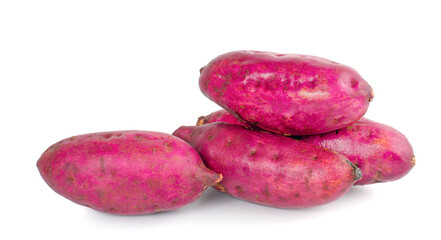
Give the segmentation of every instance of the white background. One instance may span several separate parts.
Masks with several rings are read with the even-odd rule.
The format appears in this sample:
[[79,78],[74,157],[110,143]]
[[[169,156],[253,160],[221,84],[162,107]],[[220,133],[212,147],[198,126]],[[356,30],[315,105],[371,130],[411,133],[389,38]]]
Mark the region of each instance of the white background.
[[[0,58],[1,156],[0,177],[1,225],[0,238],[5,239],[184,239],[239,239],[338,239],[441,239],[440,156],[440,101],[441,71],[440,30],[441,14],[435,1],[217,1],[59,1],[6,1],[0,1]],[[74,204],[52,191],[41,178],[36,167],[36,161],[44,150],[53,143],[70,136],[92,132],[133,129],[172,132],[181,125],[194,125],[198,117],[220,108],[203,96],[198,87],[199,69],[216,56],[234,50],[256,50],[321,56],[353,67],[368,81],[376,92],[366,117],[390,125],[404,133],[414,147],[417,162],[413,170],[399,181],[352,188],[348,194],[334,202],[319,207],[297,210],[276,209],[244,202],[210,189],[197,201],[176,211],[133,217],[108,215]]]

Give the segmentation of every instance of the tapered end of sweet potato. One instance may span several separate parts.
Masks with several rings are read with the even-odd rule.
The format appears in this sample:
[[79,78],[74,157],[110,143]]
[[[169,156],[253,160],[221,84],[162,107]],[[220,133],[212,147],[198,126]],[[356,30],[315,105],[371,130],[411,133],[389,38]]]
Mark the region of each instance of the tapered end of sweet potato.
[[374,97],[374,92],[372,88],[371,91],[369,99],[369,102],[373,102],[372,101]]
[[362,171],[357,167],[355,167],[355,180],[357,181],[361,179],[362,177]]
[[204,116],[200,116],[197,121],[196,126],[198,126],[202,125],[206,123],[206,117]]
[[171,134],[173,135],[187,142],[188,142],[191,140],[192,134],[196,127],[197,126],[182,126],[180,127]]

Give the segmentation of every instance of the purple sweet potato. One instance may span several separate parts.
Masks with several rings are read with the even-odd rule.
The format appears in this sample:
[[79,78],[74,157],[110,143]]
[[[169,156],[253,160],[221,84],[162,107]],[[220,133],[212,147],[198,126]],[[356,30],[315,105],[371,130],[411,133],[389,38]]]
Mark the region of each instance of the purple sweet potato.
[[214,187],[220,190],[240,199],[264,205],[282,208],[299,208],[315,206],[331,202],[344,194],[361,176],[361,171],[343,156],[326,149],[280,135],[265,132],[249,130],[241,126],[224,123],[212,123],[199,126],[182,126],[172,134],[188,142],[197,150],[207,167],[223,175],[223,180]]
[[206,168],[196,151],[188,144],[180,139],[168,134],[148,131],[117,131],[81,135],[68,138],[54,144],[45,151],[36,163],[41,175],[48,185],[57,193],[76,203],[107,213],[125,215],[138,215],[176,209],[196,200],[208,186],[212,186],[221,180],[222,176]]
[[[412,147],[404,135],[391,127],[363,118],[352,125],[345,128],[323,134],[308,136],[295,137],[297,140],[308,142],[315,145],[336,151],[348,158],[355,165],[362,170],[363,178],[355,183],[355,185],[362,185],[380,182],[392,181],[403,177],[410,171],[415,164],[415,158]],[[243,122],[237,120],[231,114],[224,110],[220,110],[206,116],[199,124],[203,124],[217,122],[223,122],[246,126]]]
[[403,177],[411,170],[415,163],[415,157],[412,147],[409,142],[403,134],[391,127],[364,118],[348,127],[324,134],[311,136],[303,136],[299,140],[336,151],[347,157],[352,163],[362,170],[363,178],[354,184],[361,185],[396,180]]
[[235,51],[218,56],[202,69],[199,84],[200,88],[204,95],[225,109],[239,119],[264,130],[280,134],[291,135],[308,135],[322,133],[345,127],[355,122],[364,115],[373,96],[373,90],[363,78],[352,68],[329,60],[313,56],[251,51]]

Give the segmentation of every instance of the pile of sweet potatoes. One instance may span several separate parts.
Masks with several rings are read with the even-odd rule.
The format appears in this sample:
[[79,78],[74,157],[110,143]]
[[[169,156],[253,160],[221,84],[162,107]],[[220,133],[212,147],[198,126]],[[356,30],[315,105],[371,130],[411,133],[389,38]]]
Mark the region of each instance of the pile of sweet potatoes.
[[313,56],[251,51],[235,51],[218,56],[201,69],[199,85],[204,95],[224,109],[199,118],[196,126],[182,126],[172,134],[147,131],[126,131],[85,134],[65,139],[49,147],[42,155],[37,163],[41,176],[54,191],[76,203],[107,213],[126,215],[138,215],[176,209],[194,201],[210,186],[240,199],[268,206],[283,208],[300,208],[321,205],[337,199],[348,191],[353,184],[360,185],[396,180],[407,174],[416,163],[411,145],[403,134],[388,126],[363,118],[374,96],[372,88],[353,68],[328,60]]

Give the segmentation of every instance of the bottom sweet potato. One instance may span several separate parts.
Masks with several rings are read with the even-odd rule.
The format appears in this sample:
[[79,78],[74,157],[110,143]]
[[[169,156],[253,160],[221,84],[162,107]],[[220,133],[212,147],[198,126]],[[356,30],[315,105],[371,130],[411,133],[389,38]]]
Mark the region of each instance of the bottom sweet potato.
[[361,178],[361,172],[348,159],[341,155],[305,142],[298,141],[284,136],[269,133],[250,130],[238,125],[223,123],[212,123],[199,126],[182,126],[172,134],[185,140],[197,150],[207,167],[223,175],[223,180],[214,187],[219,190],[241,199],[264,205],[283,208],[299,208],[315,206],[330,202],[338,198],[348,191],[355,181]]

